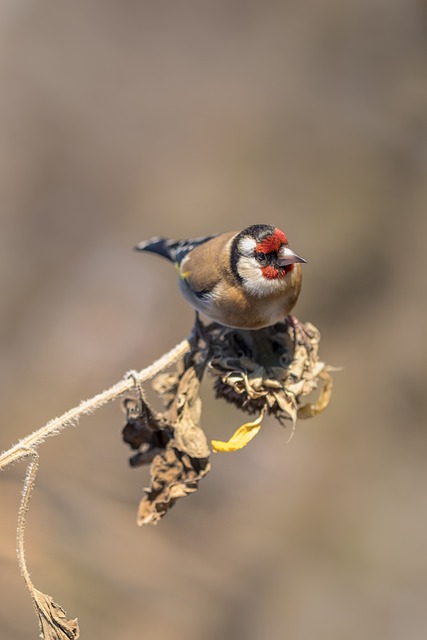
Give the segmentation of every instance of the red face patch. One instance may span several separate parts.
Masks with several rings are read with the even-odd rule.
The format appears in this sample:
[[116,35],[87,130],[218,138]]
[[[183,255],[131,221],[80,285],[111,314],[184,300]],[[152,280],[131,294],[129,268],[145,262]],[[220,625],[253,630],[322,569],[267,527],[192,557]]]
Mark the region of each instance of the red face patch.
[[257,243],[256,247],[256,251],[260,253],[265,253],[267,254],[277,252],[283,244],[289,244],[286,236],[280,229],[276,228],[273,234],[263,239],[262,242]]
[[272,266],[261,267],[261,271],[264,277],[268,279],[272,279],[283,278],[293,269],[294,265],[292,264],[284,268],[278,269]]

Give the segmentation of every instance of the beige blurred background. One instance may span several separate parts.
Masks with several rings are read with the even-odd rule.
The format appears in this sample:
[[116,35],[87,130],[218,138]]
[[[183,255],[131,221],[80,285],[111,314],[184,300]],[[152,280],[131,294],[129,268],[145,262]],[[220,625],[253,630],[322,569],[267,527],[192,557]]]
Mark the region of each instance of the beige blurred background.
[[[297,315],[322,329],[321,357],[345,369],[336,375],[333,400],[325,415],[299,424],[294,439],[287,445],[288,433],[272,420],[242,453],[214,456],[213,469],[196,494],[178,504],[157,528],[137,529],[134,516],[148,470],[130,470],[120,436],[123,419],[119,403],[110,405],[41,447],[41,466],[27,528],[27,557],[35,584],[64,606],[69,617],[78,616],[83,639],[291,640],[423,640],[427,634],[427,473],[426,392],[427,6],[422,0],[183,1],[179,2],[5,0],[0,6],[0,390],[2,410],[0,449],[121,378],[125,371],[145,366],[187,335],[193,315],[178,293],[174,271],[165,261],[131,251],[137,242],[151,235],[190,237],[266,222],[285,228],[293,248],[308,259]],[[1,475],[0,562],[0,639],[22,640],[38,636],[36,620],[15,560],[15,523],[25,465],[19,464]],[[210,437],[225,438],[242,422],[241,414],[213,398],[206,387],[203,423]]]

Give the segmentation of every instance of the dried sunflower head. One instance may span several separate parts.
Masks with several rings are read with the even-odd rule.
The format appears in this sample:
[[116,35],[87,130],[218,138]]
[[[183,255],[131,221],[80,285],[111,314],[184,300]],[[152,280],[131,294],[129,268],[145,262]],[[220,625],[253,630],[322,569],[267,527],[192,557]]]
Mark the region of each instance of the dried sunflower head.
[[[310,323],[303,325],[297,321],[281,323],[258,331],[243,331],[226,328],[218,331],[212,343],[212,355],[209,361],[209,372],[215,380],[214,384],[217,397],[223,398],[251,414],[267,413],[275,416],[279,421],[290,420],[295,423],[297,416],[303,417],[307,409],[300,413],[305,405],[306,397],[319,387],[319,378],[325,390],[324,384],[330,380],[325,363],[319,360],[318,353],[320,337],[319,331]],[[329,400],[330,386],[328,384],[327,399],[323,397],[323,403]]]
[[[210,469],[207,439],[200,425],[201,405],[199,394],[200,383],[206,369],[213,379],[217,397],[225,399],[250,414],[256,414],[256,419],[239,427],[227,442],[211,440],[213,451],[234,451],[245,446],[259,431],[264,414],[274,415],[282,424],[289,420],[294,425],[298,417],[305,418],[314,416],[327,407],[333,386],[327,367],[318,357],[320,334],[311,323],[303,324],[291,317],[285,322],[257,331],[236,330],[212,323],[205,326],[197,320],[190,342],[190,350],[178,363],[175,371],[159,374],[153,381],[153,387],[163,402],[166,410],[162,413],[156,412],[148,404],[141,390],[139,402],[125,401],[128,421],[123,433],[125,441],[138,451],[131,460],[134,465],[152,460],[151,484],[140,504],[138,522],[155,524],[179,498],[196,490],[199,481]],[[308,402],[308,396],[320,388],[316,402]]]

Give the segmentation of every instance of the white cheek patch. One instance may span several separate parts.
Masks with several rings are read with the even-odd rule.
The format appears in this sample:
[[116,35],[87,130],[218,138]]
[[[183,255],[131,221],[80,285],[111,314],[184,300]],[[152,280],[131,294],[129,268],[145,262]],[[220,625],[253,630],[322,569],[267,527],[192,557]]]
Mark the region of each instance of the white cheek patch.
[[240,240],[239,245],[239,251],[241,255],[246,256],[248,257],[253,256],[256,246],[256,242],[253,238],[249,237],[245,237]]
[[239,261],[238,266],[238,270],[239,274],[243,280],[243,285],[245,289],[251,296],[262,297],[276,294],[287,286],[286,278],[269,279],[264,276],[258,263],[255,258],[242,256]]

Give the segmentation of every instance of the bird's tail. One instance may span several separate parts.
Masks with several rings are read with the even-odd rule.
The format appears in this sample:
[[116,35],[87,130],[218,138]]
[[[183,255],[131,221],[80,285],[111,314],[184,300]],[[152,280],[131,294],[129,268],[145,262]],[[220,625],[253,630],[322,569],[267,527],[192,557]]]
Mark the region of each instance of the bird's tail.
[[160,237],[155,237],[145,241],[143,241],[134,248],[139,251],[145,251],[155,253],[163,257],[172,262],[180,264],[184,257],[193,249],[199,245],[203,244],[217,235],[217,234],[190,240],[173,240]]
[[140,242],[135,248],[136,250],[141,251],[145,251],[155,253],[165,258],[170,261],[175,262],[176,260],[176,251],[178,242],[173,240],[169,240],[165,238],[159,237],[154,237],[147,240]]

